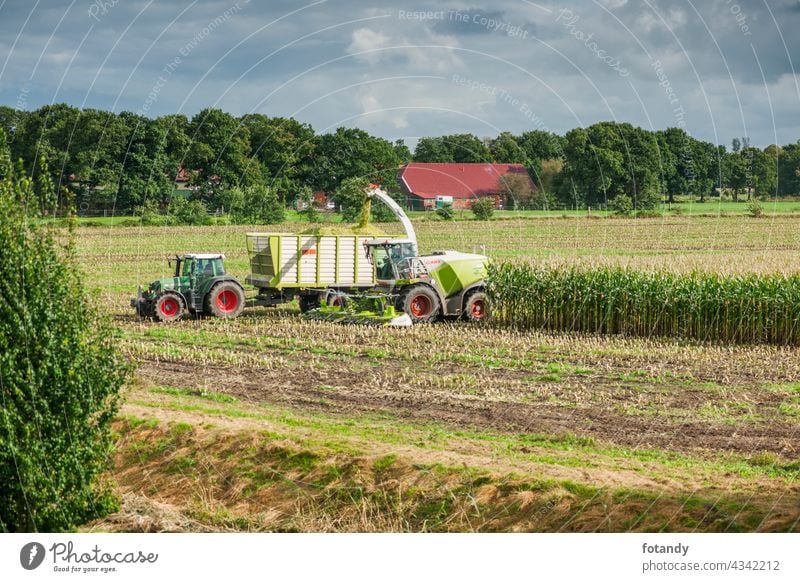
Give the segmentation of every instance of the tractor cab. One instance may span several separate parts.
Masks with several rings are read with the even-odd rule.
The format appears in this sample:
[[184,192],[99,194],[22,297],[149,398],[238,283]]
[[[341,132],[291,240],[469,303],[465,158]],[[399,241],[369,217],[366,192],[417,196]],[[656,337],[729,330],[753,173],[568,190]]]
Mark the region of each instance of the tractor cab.
[[[175,278],[182,278],[184,277],[190,280],[194,277],[208,277],[221,276],[225,274],[224,265],[224,255],[220,254],[188,254],[183,256],[176,256],[174,260],[175,268]],[[173,259],[170,259],[168,263],[172,264]]]
[[416,242],[406,239],[374,239],[365,243],[367,257],[374,266],[377,280],[384,282],[415,279],[427,275],[427,270],[417,254]]

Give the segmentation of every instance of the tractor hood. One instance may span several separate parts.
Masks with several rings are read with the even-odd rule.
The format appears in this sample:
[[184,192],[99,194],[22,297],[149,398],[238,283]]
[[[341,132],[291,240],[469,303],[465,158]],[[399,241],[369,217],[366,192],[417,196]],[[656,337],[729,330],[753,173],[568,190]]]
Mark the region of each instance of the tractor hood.
[[150,289],[153,291],[159,291],[174,290],[180,288],[181,284],[181,281],[179,277],[166,277],[153,281],[150,285]]

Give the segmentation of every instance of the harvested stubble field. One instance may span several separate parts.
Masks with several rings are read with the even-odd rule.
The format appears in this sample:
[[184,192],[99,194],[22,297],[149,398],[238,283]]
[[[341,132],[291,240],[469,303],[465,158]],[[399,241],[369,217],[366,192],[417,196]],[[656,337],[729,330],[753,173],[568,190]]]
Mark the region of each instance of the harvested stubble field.
[[[164,259],[172,252],[225,251],[229,270],[242,277],[248,272],[243,234],[254,227],[202,228],[88,228],[79,230],[79,251],[99,300],[119,325],[122,348],[139,365],[134,384],[128,388],[117,426],[119,438],[114,475],[125,501],[123,511],[89,527],[114,530],[487,531],[787,531],[800,529],[800,349],[761,345],[727,346],[655,339],[510,331],[448,323],[402,329],[349,327],[299,320],[295,308],[249,309],[237,321],[189,320],[170,327],[136,320],[126,303],[138,284],[168,273]],[[672,218],[643,220],[543,219],[449,224],[424,221],[417,226],[421,249],[485,250],[488,255],[502,259],[726,272],[791,272],[800,248],[796,218]]]

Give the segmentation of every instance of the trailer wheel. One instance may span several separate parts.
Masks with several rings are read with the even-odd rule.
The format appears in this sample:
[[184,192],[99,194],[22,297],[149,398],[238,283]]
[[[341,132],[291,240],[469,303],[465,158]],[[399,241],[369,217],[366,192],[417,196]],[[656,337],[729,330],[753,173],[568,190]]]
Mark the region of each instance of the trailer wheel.
[[465,320],[477,322],[486,320],[489,316],[490,312],[486,294],[482,291],[476,291],[469,294],[464,305],[462,316]]
[[438,297],[434,290],[425,285],[414,285],[402,291],[398,299],[398,308],[410,317],[413,323],[421,323],[432,322],[438,317],[440,310],[440,302]]
[[178,321],[183,317],[184,311],[183,299],[176,293],[170,292],[166,292],[156,299],[153,311],[154,318],[160,322],[167,323]]
[[205,311],[213,314],[214,316],[227,319],[231,319],[237,317],[242,312],[245,302],[244,292],[238,285],[230,281],[223,281],[214,285],[207,295],[205,301]]
[[303,294],[299,296],[299,305],[301,313],[305,313],[313,309],[316,309],[320,307],[320,298],[319,294],[314,293],[312,294]]

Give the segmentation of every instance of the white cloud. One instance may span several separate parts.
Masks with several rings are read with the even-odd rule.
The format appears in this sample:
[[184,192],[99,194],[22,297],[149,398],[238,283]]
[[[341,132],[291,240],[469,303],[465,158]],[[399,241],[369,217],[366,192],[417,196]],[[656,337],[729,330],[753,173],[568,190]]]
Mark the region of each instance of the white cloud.
[[[405,57],[406,62],[404,66],[409,70],[417,73],[424,72],[447,74],[463,67],[462,61],[452,49],[460,45],[455,37],[437,34],[423,27],[424,36],[413,40],[401,35],[393,35],[367,28],[360,28],[352,32],[350,45],[346,49],[348,54],[354,55],[358,59],[373,65],[382,61],[387,61],[398,56]],[[393,50],[382,50],[390,47],[399,47]]]
[[351,43],[347,48],[347,52],[357,56],[355,57],[372,64],[378,62],[385,54],[381,49],[390,45],[388,36],[380,32],[367,28],[360,28],[353,31],[351,38]]
[[426,70],[441,73],[450,73],[463,68],[463,63],[453,49],[460,45],[455,37],[436,34],[427,30],[427,38],[420,44],[441,47],[433,49],[424,47],[405,49],[410,65],[416,70]]
[[682,26],[686,23],[687,17],[686,12],[679,8],[671,8],[667,13],[661,14],[655,12],[651,10],[643,11],[636,19],[637,30],[649,33],[655,28],[661,28],[665,27],[669,30],[674,30]]

